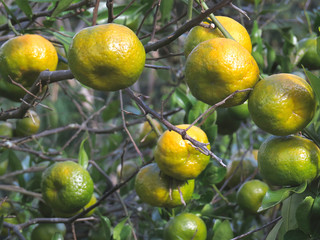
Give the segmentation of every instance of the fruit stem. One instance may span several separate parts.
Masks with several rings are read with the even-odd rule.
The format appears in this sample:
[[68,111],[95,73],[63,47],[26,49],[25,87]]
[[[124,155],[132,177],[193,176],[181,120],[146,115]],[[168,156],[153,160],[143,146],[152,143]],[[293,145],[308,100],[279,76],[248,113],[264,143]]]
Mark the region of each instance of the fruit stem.
[[15,34],[17,36],[21,35],[15,28],[12,23],[10,19],[8,19],[8,25],[9,27]]
[[230,203],[226,197],[224,196],[223,195],[220,190],[219,190],[215,184],[212,184],[213,189],[214,189],[221,198],[229,205],[230,205]]
[[[234,39],[230,34],[216,18],[214,15],[214,14],[211,13],[209,16],[210,17],[212,21],[215,25],[222,33],[226,38],[234,40]],[[201,5],[204,10],[208,10],[209,9],[205,2],[202,0],[200,0],[198,1],[200,5]]]

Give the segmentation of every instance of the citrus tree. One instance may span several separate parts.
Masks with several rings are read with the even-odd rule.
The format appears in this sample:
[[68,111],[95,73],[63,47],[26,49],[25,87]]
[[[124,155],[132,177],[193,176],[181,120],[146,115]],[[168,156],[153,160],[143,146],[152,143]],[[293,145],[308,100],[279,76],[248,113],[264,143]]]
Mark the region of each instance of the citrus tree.
[[96,1],[90,0],[50,0],[6,1],[0,0],[0,205],[0,239],[56,240],[61,239],[112,239],[116,240],[139,239],[208,239],[212,240],[249,239],[287,240],[320,239],[320,197],[320,110],[320,9],[316,1],[237,0],[189,1],[167,0]]

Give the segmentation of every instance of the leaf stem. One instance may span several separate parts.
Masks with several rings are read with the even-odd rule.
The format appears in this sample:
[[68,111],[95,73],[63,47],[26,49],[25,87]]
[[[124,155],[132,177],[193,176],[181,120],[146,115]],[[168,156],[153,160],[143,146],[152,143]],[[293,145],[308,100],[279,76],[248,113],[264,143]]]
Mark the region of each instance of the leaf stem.
[[188,6],[187,15],[187,19],[188,21],[192,19],[193,4],[193,0],[188,0]]
[[226,197],[225,197],[217,187],[215,184],[212,184],[213,189],[214,189],[221,198],[229,205],[230,205],[230,203]]

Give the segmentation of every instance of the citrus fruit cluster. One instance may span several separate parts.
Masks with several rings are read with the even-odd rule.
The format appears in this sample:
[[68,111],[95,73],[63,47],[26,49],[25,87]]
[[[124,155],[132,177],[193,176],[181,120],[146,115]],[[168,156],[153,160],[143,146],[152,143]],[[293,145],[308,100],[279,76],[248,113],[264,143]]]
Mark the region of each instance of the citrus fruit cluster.
[[[142,201],[154,206],[163,207],[176,207],[186,203],[191,199],[194,189],[194,180],[205,168],[209,162],[210,157],[195,149],[188,140],[184,140],[177,132],[167,130],[162,134],[157,143],[154,153],[155,163],[150,164],[140,169],[136,177],[135,184],[135,190]],[[180,129],[187,129],[186,134],[198,141],[205,144],[208,144],[207,148],[210,149],[209,143],[206,134],[198,127],[185,124],[175,126]]]
[[263,130],[277,136],[272,136],[265,140],[258,150],[258,167],[262,177],[268,184],[278,186],[296,186],[305,182],[310,182],[319,175],[320,151],[314,142],[299,136],[293,135],[300,131],[310,123],[314,116],[316,108],[316,102],[314,93],[310,85],[302,78],[292,74],[281,73],[266,77],[258,82],[249,96],[248,105],[250,114],[255,124]]
[[39,116],[36,112],[32,110],[28,110],[24,118],[16,120],[14,123],[10,122],[0,122],[0,140],[1,138],[22,137],[29,136],[34,134],[38,132],[40,125],[41,121]]
[[[187,38],[185,46],[185,54],[187,57],[185,68],[185,78],[192,94],[198,99],[210,105],[213,105],[223,100],[234,92],[251,88],[255,85],[259,78],[259,68],[251,53],[252,47],[250,37],[245,28],[233,19],[226,17],[217,17],[217,19],[231,35],[235,40],[224,38],[220,31],[216,28],[212,30],[197,26],[191,30]],[[249,91],[237,92],[233,97],[228,99],[222,106],[225,107],[230,107],[242,104],[248,97]]]
[[[146,54],[143,45],[133,31],[127,27],[119,24],[111,23],[85,28],[75,35],[70,46],[68,58],[68,65],[77,80],[83,84],[94,89],[102,91],[114,91],[126,88],[135,83],[143,71],[145,62]],[[19,101],[24,96],[26,92],[24,88],[29,89],[42,71],[48,70],[52,71],[56,70],[58,63],[58,55],[54,46],[42,36],[35,34],[26,34],[11,39],[1,46],[0,51],[0,84],[0,95],[14,101]]]
[[50,166],[43,172],[41,184],[42,196],[47,205],[52,208],[54,215],[58,217],[69,217],[74,215],[87,208],[96,202],[96,198],[93,194],[94,188],[93,190],[94,185],[90,175],[87,170],[75,162],[69,161],[57,162]]

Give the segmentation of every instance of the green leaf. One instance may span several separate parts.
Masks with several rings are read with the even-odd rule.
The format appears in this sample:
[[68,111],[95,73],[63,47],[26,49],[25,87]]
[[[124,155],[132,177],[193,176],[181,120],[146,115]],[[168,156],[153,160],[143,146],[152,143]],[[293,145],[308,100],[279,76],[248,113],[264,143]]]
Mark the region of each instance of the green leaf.
[[295,215],[299,229],[301,229],[304,233],[308,234],[311,233],[311,211],[313,206],[314,200],[315,199],[311,196],[307,196],[298,206]]
[[272,67],[274,64],[276,60],[276,53],[273,47],[268,44],[266,44],[267,48],[267,62],[268,72],[271,72]]
[[[320,54],[320,37],[317,37],[317,52],[319,56]],[[319,26],[319,30],[320,32],[320,28]]]
[[283,239],[286,240],[305,240],[312,239],[302,231],[299,229],[294,229],[289,231],[285,234]]
[[167,1],[162,1],[160,7],[161,17],[161,21],[162,23],[166,23],[170,20],[173,6],[174,1],[172,0],[165,0]]
[[233,238],[233,233],[230,222],[228,220],[224,220],[224,221],[218,223],[218,220],[214,225],[214,234],[212,240],[229,240]]
[[[131,28],[132,26],[136,27],[138,27],[133,25],[139,24],[139,19],[142,15],[142,14],[148,7],[149,3],[145,3],[147,4],[134,4],[132,5],[123,12],[123,11],[127,6],[127,4],[120,5],[114,6],[113,11],[114,15],[116,16],[122,12],[122,14],[115,19],[114,22],[120,24],[125,25]],[[109,8],[105,7],[100,10],[100,7],[98,12],[97,23],[99,24],[103,24],[107,23],[108,19],[108,9]]]
[[132,231],[131,226],[127,225],[124,225],[124,226],[120,234],[120,239],[123,240],[129,240],[131,239],[132,233],[131,235]]
[[4,215],[0,215],[0,234],[2,232],[4,219]]
[[[14,151],[10,150],[9,151],[9,163],[10,169],[12,169],[14,171],[18,170],[22,170],[23,169],[22,164],[20,160],[16,155]],[[23,175],[18,175],[17,178],[18,178],[19,186],[24,187],[25,187],[25,178],[24,180]]]
[[115,226],[113,233],[113,239],[116,240],[121,240],[121,233],[128,218],[128,217],[124,219]]
[[320,103],[320,78],[319,78],[309,71],[308,71],[304,69],[304,71],[315,93],[317,100],[318,103]]
[[52,238],[51,240],[64,240],[63,234],[59,232],[56,232]]
[[48,2],[56,2],[59,0],[28,0],[31,2],[41,2],[39,3]]
[[103,230],[103,234],[104,234],[107,240],[110,239],[111,239],[111,233],[112,229],[110,219],[106,217],[101,215],[100,217],[101,221],[101,225]]
[[263,199],[261,207],[258,210],[258,212],[260,212],[270,208],[280,203],[290,196],[293,193],[303,193],[307,186],[307,181],[299,186],[296,187],[284,188],[277,190],[273,191],[269,189]]
[[19,23],[15,15],[8,7],[3,0],[0,0],[1,2],[4,6],[5,10],[12,18],[15,22]]
[[186,94],[181,88],[177,88],[173,94],[171,98],[171,100],[174,108],[176,106],[183,108],[181,109],[189,110],[192,106],[192,104],[190,100],[186,95]]
[[211,184],[215,184],[219,183],[225,178],[226,174],[226,168],[221,166],[217,166],[212,163],[209,163],[208,167],[205,169],[204,174],[203,180],[211,185]]
[[32,13],[32,9],[29,4],[28,1],[22,0],[15,0],[15,2],[19,7],[26,15],[27,17],[31,19],[33,14]]
[[[51,32],[63,45],[65,51],[67,56],[68,56],[69,47],[71,43],[72,39],[73,36],[69,33],[65,32],[63,32],[63,35],[58,32]],[[65,36],[66,34],[70,36],[69,37]]]
[[298,224],[295,215],[296,217],[296,211],[299,205],[303,200],[305,195],[301,194],[294,194],[290,196],[290,197],[283,201],[282,207],[281,210],[281,214],[283,221],[283,225],[282,223],[280,230],[279,228],[278,236],[279,240],[283,239],[285,234],[289,231],[297,228]]
[[320,221],[319,223],[320,215],[320,197],[319,195],[315,197],[311,212],[311,216],[310,217],[312,233],[320,237]]
[[57,6],[51,16],[51,17],[55,17],[65,10],[66,9],[72,4],[73,0],[60,0]]
[[255,20],[253,23],[253,25],[251,33],[251,38],[253,47],[255,52],[260,52],[258,53],[262,54],[263,48],[263,42],[261,37],[262,35],[262,31],[259,27],[258,25],[258,21]]
[[116,118],[119,113],[120,105],[120,101],[118,100],[114,100],[116,101],[113,101],[107,106],[105,110],[103,110],[102,115],[101,115],[104,122],[106,122],[110,120]]
[[79,151],[78,160],[79,164],[85,169],[87,168],[89,160],[88,156],[84,147],[84,144],[87,139],[86,137],[82,142],[81,142]]
[[277,239],[278,234],[279,230],[281,227],[283,223],[283,219],[280,219],[277,223],[272,229],[269,233],[266,239],[267,240],[273,240]]

